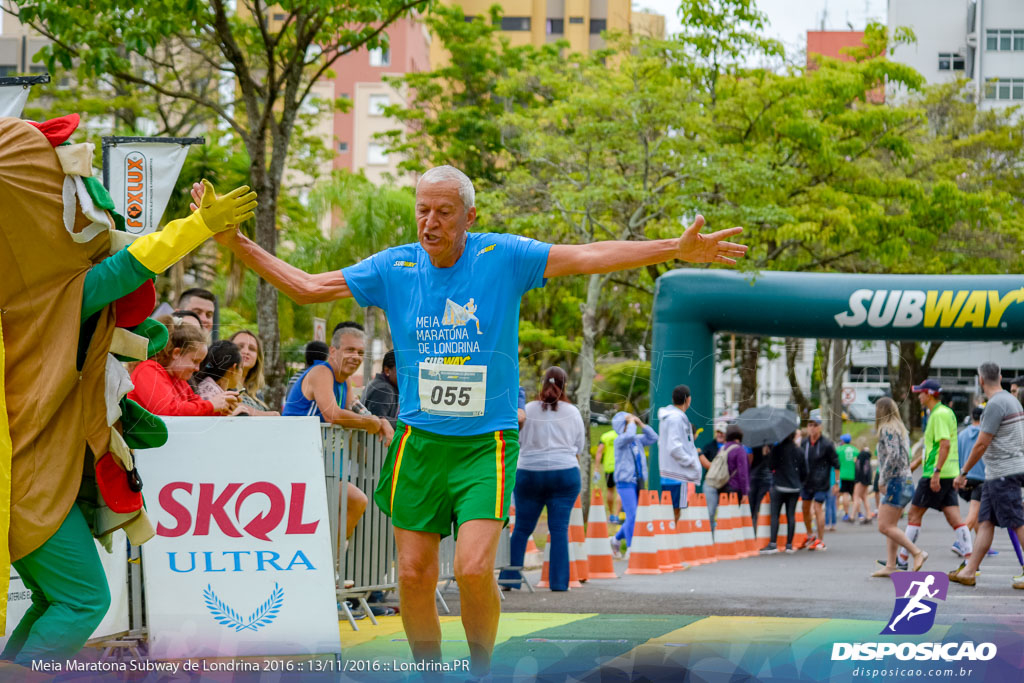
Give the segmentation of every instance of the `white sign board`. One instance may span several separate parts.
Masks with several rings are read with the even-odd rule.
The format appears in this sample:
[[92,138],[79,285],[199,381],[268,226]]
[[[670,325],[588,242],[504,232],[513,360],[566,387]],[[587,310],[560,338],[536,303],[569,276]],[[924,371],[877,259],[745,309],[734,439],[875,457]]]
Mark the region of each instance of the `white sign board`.
[[9,86],[0,87],[0,117],[9,117],[20,118],[24,109],[29,93],[30,88],[25,85],[11,85]]
[[125,218],[127,232],[136,235],[148,234],[157,230],[187,154],[188,145],[172,142],[120,142],[105,149],[109,171],[109,191],[117,212]]
[[336,654],[341,652],[319,420],[312,418],[204,418],[165,418],[170,436],[164,447],[137,452],[136,457],[145,488],[147,508],[158,534],[142,547],[151,657],[158,659],[268,655]]
[[326,319],[315,317],[313,319],[313,337],[314,341],[326,342]]
[[[129,631],[129,601],[127,580],[128,566],[127,539],[123,531],[119,530],[113,533],[112,552],[108,553],[100,544],[96,543],[97,550],[107,578],[111,597],[111,603],[106,615],[89,639],[111,636]],[[31,592],[12,566],[11,568],[6,632],[0,639],[0,650],[4,647],[11,634],[31,605]]]

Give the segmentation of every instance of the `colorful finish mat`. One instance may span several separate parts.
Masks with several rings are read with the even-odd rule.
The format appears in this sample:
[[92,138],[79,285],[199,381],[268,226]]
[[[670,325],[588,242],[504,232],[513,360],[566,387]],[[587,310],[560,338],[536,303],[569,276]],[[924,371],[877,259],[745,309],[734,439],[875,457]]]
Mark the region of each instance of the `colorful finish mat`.
[[[1020,628],[993,624],[938,625],[922,636],[880,636],[884,622],[836,619],[701,616],[508,613],[501,616],[492,672],[495,680],[540,680],[625,681],[629,680],[758,681],[846,681],[880,678],[890,681],[910,681],[926,675],[943,680],[1019,680],[1024,670],[1023,633]],[[380,617],[378,627],[362,620],[356,633],[344,621],[340,625],[344,657],[349,663],[375,661],[384,666],[372,674],[373,680],[405,680],[409,674],[388,673],[388,669],[411,660],[399,617]],[[893,656],[880,660],[831,660],[835,643],[917,643],[921,642],[994,642],[999,652],[991,661],[902,661]],[[441,617],[444,661],[469,657],[465,637],[459,617]],[[363,678],[357,673],[348,673],[352,679]]]

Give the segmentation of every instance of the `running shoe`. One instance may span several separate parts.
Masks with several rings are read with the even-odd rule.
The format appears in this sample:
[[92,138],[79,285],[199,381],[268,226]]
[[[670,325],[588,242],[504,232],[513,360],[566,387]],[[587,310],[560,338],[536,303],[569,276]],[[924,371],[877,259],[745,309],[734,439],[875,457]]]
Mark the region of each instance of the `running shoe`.
[[817,539],[813,536],[808,537],[801,543],[796,546],[797,550],[806,548],[810,549],[810,547],[814,544]]
[[1024,572],[1021,575],[1013,577],[1012,581],[1012,585],[1014,589],[1024,589]]
[[791,544],[787,544],[785,548],[785,553],[790,554],[794,554],[796,551]]
[[853,521],[849,516],[848,514],[845,514],[842,519],[842,521],[852,523]]
[[816,539],[808,548],[809,551],[825,551],[827,548],[825,544],[820,539]]
[[[901,562],[897,559],[897,568],[902,571],[907,571],[909,566],[909,562]],[[886,560],[878,559],[880,560],[876,560],[877,564],[878,564],[884,567],[887,563]]]
[[987,555],[991,556],[999,554],[999,550],[991,549],[991,548],[987,551]]
[[609,515],[608,522],[611,524],[617,524],[619,521],[617,516],[613,515]]
[[779,553],[776,543],[770,543],[764,547],[759,550],[759,554],[764,555],[770,555]]
[[621,542],[614,537],[609,539],[612,553],[616,559],[622,559],[623,555],[621,549]]
[[967,556],[965,550],[958,540],[952,544],[951,548],[952,552],[953,552],[962,558]]

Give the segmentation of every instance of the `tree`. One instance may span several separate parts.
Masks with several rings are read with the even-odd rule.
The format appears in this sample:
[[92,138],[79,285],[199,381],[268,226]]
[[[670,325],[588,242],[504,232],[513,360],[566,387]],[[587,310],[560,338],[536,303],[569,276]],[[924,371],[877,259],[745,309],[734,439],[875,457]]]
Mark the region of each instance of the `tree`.
[[[191,102],[214,117],[242,141],[250,159],[250,183],[261,199],[255,227],[256,242],[267,251],[276,253],[278,201],[302,105],[309,100],[315,82],[331,75],[331,69],[340,57],[361,49],[386,46],[385,27],[413,9],[426,6],[427,0],[287,0],[271,5],[255,0],[242,0],[234,13],[226,0],[152,1],[142,6],[130,0],[103,0],[81,1],[31,0],[15,3],[20,20],[53,41],[41,53],[51,71],[58,63],[67,70],[77,65],[79,76],[90,78],[110,77],[171,99]],[[258,289],[258,323],[265,351],[269,384],[276,391],[284,390],[276,290],[261,279]],[[190,77],[197,66],[229,78],[236,99],[224,102],[221,87],[207,93],[194,88]]]

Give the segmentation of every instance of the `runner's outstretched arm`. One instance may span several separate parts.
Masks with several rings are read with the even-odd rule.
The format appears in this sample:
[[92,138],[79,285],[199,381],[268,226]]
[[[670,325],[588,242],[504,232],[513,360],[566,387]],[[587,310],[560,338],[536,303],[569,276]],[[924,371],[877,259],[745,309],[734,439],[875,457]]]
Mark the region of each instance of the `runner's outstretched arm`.
[[704,218],[698,215],[693,223],[679,238],[647,241],[605,241],[582,245],[556,245],[551,248],[544,276],[546,278],[566,275],[607,273],[677,260],[699,263],[711,262],[735,264],[735,259],[743,256],[747,250],[747,246],[723,240],[742,232],[742,227],[735,227],[704,235],[699,233],[704,224]]
[[[351,293],[340,270],[317,274],[311,274],[291,265],[267,252],[254,242],[243,235],[235,227],[216,234],[214,238],[217,242],[227,247],[247,266],[280,291],[300,305],[314,303],[328,302],[343,298],[350,297]],[[193,212],[201,201],[204,188],[196,182],[191,191],[193,202],[191,206]]]

